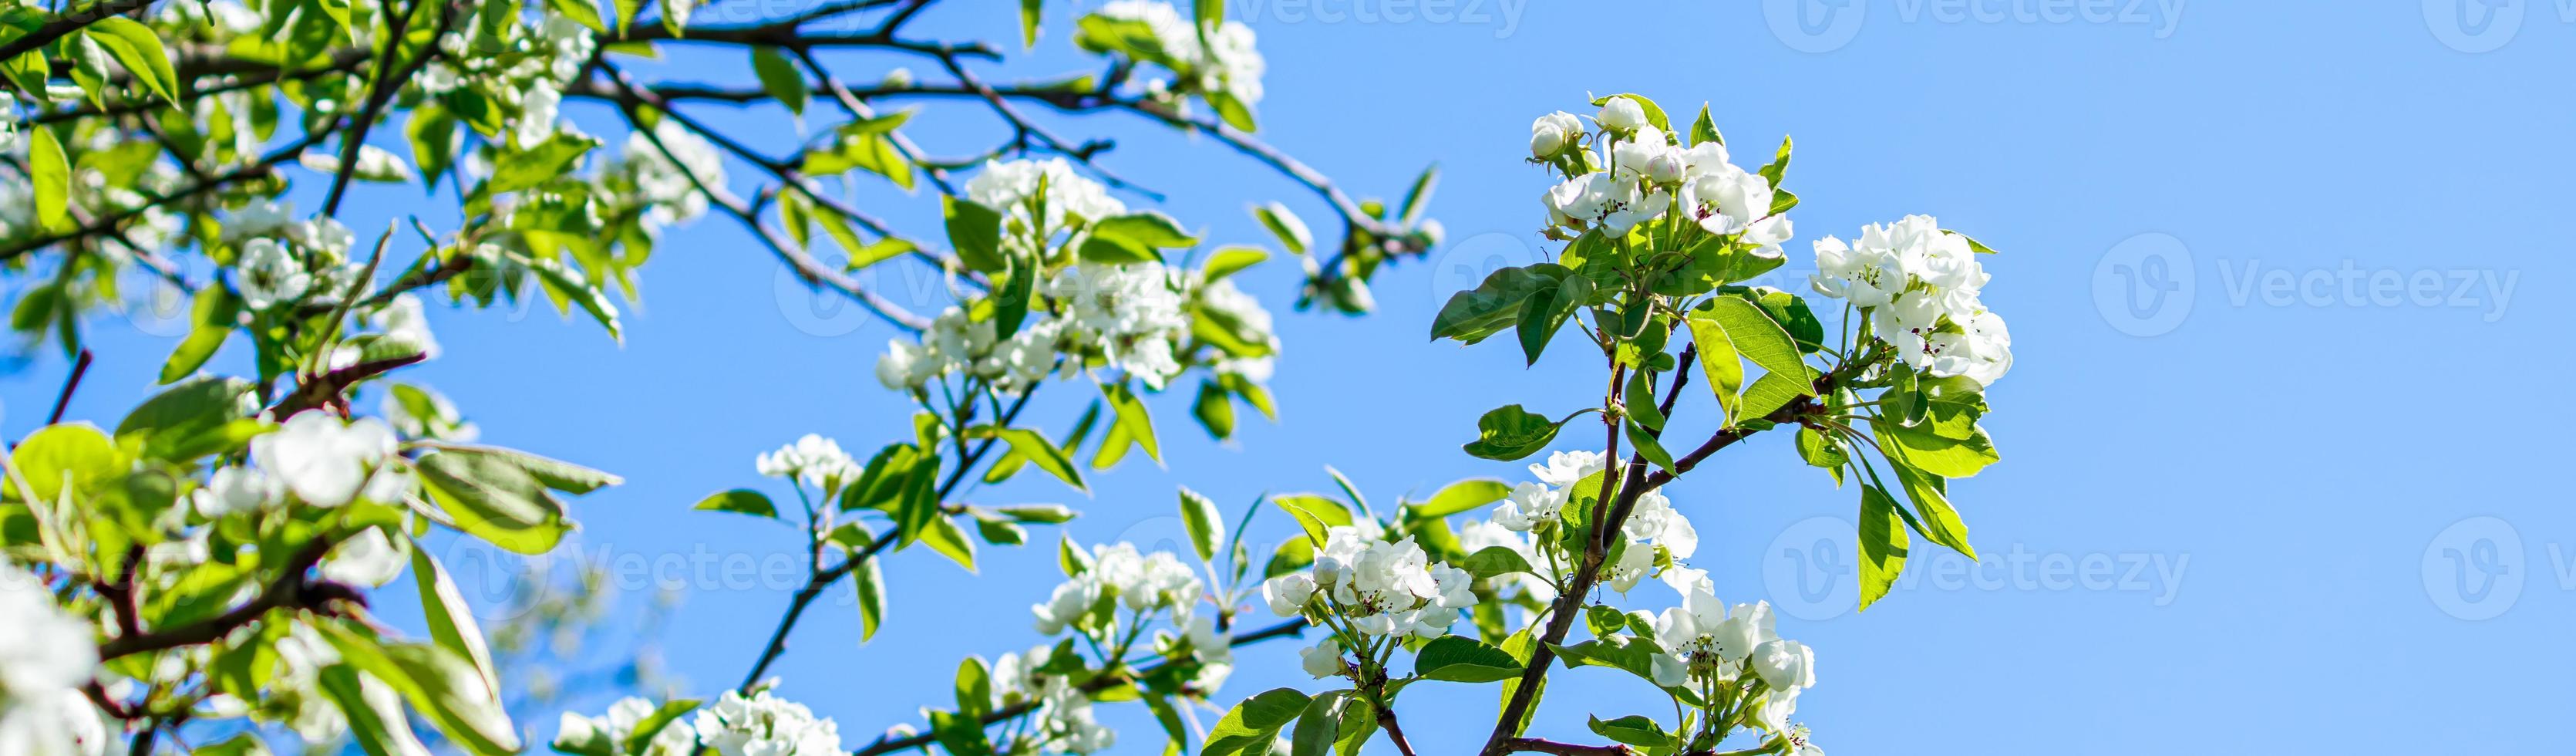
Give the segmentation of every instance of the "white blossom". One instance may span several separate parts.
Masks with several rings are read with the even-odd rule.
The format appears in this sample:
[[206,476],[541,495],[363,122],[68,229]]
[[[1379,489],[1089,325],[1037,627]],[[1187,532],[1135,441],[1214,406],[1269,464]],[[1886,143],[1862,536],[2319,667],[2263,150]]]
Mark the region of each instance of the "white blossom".
[[692,724],[701,743],[725,756],[844,756],[837,725],[831,718],[815,716],[806,706],[775,697],[764,685],[747,698],[738,691],[727,691],[714,705],[698,711]]
[[238,276],[234,284],[249,309],[264,310],[275,304],[297,300],[312,286],[313,278],[285,246],[271,238],[254,238],[241,246],[235,265]]
[[251,439],[253,457],[263,470],[281,479],[286,487],[309,505],[337,508],[357,496],[375,471],[398,450],[398,441],[390,428],[377,418],[363,418],[346,424],[324,410],[306,410],[288,419],[277,431]]
[[1641,105],[1633,97],[1615,96],[1605,101],[1595,120],[1606,129],[1619,132],[1634,132],[1648,125],[1647,117]]
[[94,726],[97,715],[77,689],[91,680],[99,664],[94,630],[88,623],[61,610],[43,581],[33,574],[0,561],[0,626],[7,629],[0,633],[0,753],[42,756],[98,754],[97,735],[81,740],[88,730],[78,726],[84,714]]
[[205,486],[191,493],[191,505],[198,514],[210,520],[230,514],[255,511],[274,505],[284,500],[286,490],[283,481],[254,467],[228,466],[214,470]]
[[840,486],[857,480],[864,471],[862,466],[843,450],[836,441],[816,434],[807,434],[793,443],[756,457],[755,466],[759,474],[770,477],[792,478],[823,492],[837,491]]
[[427,321],[423,301],[415,294],[405,293],[396,296],[373,316],[388,340],[408,345],[418,350],[425,358],[434,359],[440,355],[441,348]]
[[1342,649],[1335,639],[1327,637],[1318,641],[1316,645],[1299,651],[1302,669],[1316,679],[1327,678],[1346,673],[1347,668],[1342,658]]
[[[582,743],[597,737],[622,745],[646,719],[652,716],[658,708],[648,699],[630,696],[613,703],[601,717],[585,717],[569,711],[563,714],[555,741],[559,746]],[[673,720],[655,734],[646,746],[642,756],[692,756],[697,744],[696,734],[688,722]]]
[[334,547],[326,559],[318,565],[318,572],[327,580],[370,587],[380,587],[398,577],[409,562],[409,539],[389,539],[382,528],[370,527],[363,530]]
[[1561,111],[1556,111],[1533,120],[1530,147],[1533,157],[1543,159],[1551,157],[1580,140],[1585,132],[1581,122],[1575,115]]
[[1068,161],[1060,157],[1038,160],[1017,160],[1006,162],[992,161],[965,185],[967,200],[1028,223],[1033,219],[1029,205],[1044,185],[1044,216],[1035,219],[1045,231],[1065,229],[1067,216],[1089,222],[1127,213],[1124,204],[1108,194],[1105,186],[1076,172]]

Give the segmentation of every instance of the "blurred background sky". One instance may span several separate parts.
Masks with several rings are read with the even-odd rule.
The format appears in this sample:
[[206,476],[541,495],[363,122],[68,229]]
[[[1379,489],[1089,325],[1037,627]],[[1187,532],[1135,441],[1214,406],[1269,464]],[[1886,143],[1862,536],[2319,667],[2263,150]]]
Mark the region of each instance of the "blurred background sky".
[[[1508,343],[1463,349],[1424,339],[1438,304],[1494,267],[1538,259],[1544,172],[1523,162],[1529,119],[1603,93],[1639,91],[1679,114],[1706,100],[1745,165],[1795,136],[1793,272],[1814,238],[1923,212],[1996,248],[1985,298],[2013,324],[2017,368],[1989,392],[2003,463],[1952,488],[1985,564],[1920,549],[1896,593],[1864,615],[1850,612],[1852,491],[1797,462],[1784,433],[1732,448],[1668,491],[1705,539],[1698,558],[1726,600],[1780,604],[1780,633],[1817,647],[1822,673],[1798,712],[1832,753],[2549,752],[2563,739],[2576,593],[2576,508],[2538,473],[2565,465],[2570,404],[2512,377],[2564,375],[2570,360],[2548,343],[2571,271],[2567,214],[2576,108],[2564,70],[2576,43],[2567,0],[2222,3],[2144,0],[1808,0],[1582,3],[1235,0],[1270,63],[1260,134],[1360,194],[1396,197],[1427,162],[1445,171],[1430,213],[1446,224],[1449,246],[1380,275],[1374,316],[1294,314],[1295,261],[1278,258],[1241,282],[1280,315],[1279,424],[1247,422],[1236,444],[1214,445],[1188,420],[1186,391],[1154,398],[1167,468],[1134,455],[1082,497],[1037,474],[973,494],[974,504],[1064,502],[1086,513],[1066,528],[1079,540],[1178,541],[1174,486],[1187,484],[1238,511],[1264,492],[1329,489],[1332,464],[1381,504],[1465,477],[1528,478],[1521,468],[1459,453],[1483,410],[1516,402],[1563,413],[1597,392],[1599,365],[1555,357],[1529,370]],[[624,345],[548,311],[433,311],[446,356],[405,376],[445,391],[494,442],[614,470],[629,483],[576,501],[585,554],[794,565],[802,539],[778,524],[687,509],[716,489],[762,486],[751,457],[814,431],[863,453],[908,432],[905,403],[869,372],[892,331],[800,288],[740,227],[715,217],[670,234],[647,267]],[[1030,647],[1029,606],[1058,582],[1049,528],[1023,549],[984,548],[980,576],[921,549],[892,556],[888,624],[865,646],[845,585],[806,618],[783,665],[784,693],[838,720],[852,745],[947,699],[957,659]],[[1127,116],[1040,117],[1063,133],[1117,137],[1109,165],[1172,198],[1162,208],[1224,243],[1268,243],[1244,206],[1277,197],[1325,232],[1325,205],[1221,144],[1171,135]],[[709,697],[737,680],[802,574],[730,577],[717,567],[691,581],[664,637],[672,670]],[[166,323],[92,319],[98,362],[69,414],[110,425],[141,396],[177,337]],[[1585,714],[1670,716],[1642,681],[1597,669],[1556,675],[1533,731],[1586,741]],[[1479,745],[1495,709],[1494,687],[1436,683],[1403,698],[1407,729],[1424,753],[1463,753]],[[907,131],[939,155],[979,150],[1006,135],[974,102],[932,103]],[[995,79],[1094,70],[1068,42],[1075,4],[1054,1],[1037,50],[984,70]],[[12,437],[40,423],[67,366],[51,351],[0,381]],[[916,35],[1016,42],[1016,18],[1004,3],[947,3],[920,17]],[[1284,684],[1314,690],[1286,642],[1243,648],[1226,700]],[[777,150],[830,123],[796,125],[782,110],[694,109],[715,125]],[[401,213],[453,211],[413,186],[367,186],[352,197],[362,235]],[[859,202],[937,239],[936,198],[866,188]],[[748,86],[742,60],[679,51],[649,72]],[[1107,706],[1123,753],[1155,753],[1164,741],[1141,706]],[[1061,429],[1090,393],[1077,383],[1042,392],[1031,415]],[[934,61],[844,54],[826,59],[854,82]],[[497,601],[500,569],[457,548],[445,555]],[[928,278],[878,278],[898,300],[935,312]],[[576,103],[567,112],[594,134],[621,134],[606,108]],[[1275,509],[1253,521],[1262,544],[1294,529]],[[638,612],[655,588],[629,582],[620,614]],[[237,342],[211,367],[238,373],[248,360]],[[1649,585],[1631,603],[1660,608],[1672,595]],[[415,617],[400,589],[384,601],[392,617]],[[1681,423],[1704,428],[1706,394]]]

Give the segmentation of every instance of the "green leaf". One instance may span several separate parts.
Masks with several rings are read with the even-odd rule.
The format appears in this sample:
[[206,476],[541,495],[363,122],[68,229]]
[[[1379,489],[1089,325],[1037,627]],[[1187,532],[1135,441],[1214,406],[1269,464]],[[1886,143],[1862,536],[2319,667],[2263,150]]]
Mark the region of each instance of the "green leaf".
[[1798,376],[1805,372],[1801,350],[1785,329],[1760,307],[1748,300],[1732,296],[1717,296],[1690,313],[1695,335],[1702,321],[1723,329],[1739,355],[1768,371]]
[[1308,703],[1298,721],[1291,738],[1291,756],[1347,756],[1355,752],[1376,730],[1376,712],[1369,700],[1350,691],[1331,691],[1316,696]]
[[1607,721],[1602,720],[1595,716],[1589,717],[1588,726],[1593,732],[1616,742],[1643,748],[1664,749],[1674,748],[1673,736],[1652,719],[1639,715],[1630,715]]
[[1228,711],[1208,734],[1199,756],[1267,756],[1278,731],[1301,714],[1311,700],[1303,693],[1289,688],[1277,688],[1247,698]]
[[862,624],[862,642],[871,639],[881,626],[886,608],[886,599],[883,576],[879,560],[870,557],[855,571],[854,583]]
[[1197,243],[1197,239],[1182,229],[1176,220],[1161,212],[1148,211],[1092,220],[1089,229],[1094,238],[1105,237],[1119,240],[1133,245],[1154,248],[1175,248],[1188,247]]
[[1229,393],[1215,380],[1202,380],[1192,407],[1193,415],[1214,439],[1221,441],[1232,437],[1235,429],[1235,416]]
[[1265,580],[1305,569],[1313,563],[1315,546],[1312,540],[1301,538],[1292,538],[1282,541],[1275,549],[1272,556],[1265,565],[1263,575]]
[[1801,427],[1795,438],[1796,447],[1801,459],[1813,466],[1835,471],[1839,483],[1840,469],[1848,463],[1849,457],[1839,441],[1811,428]]
[[251,383],[240,379],[208,376],[191,380],[167,389],[138,405],[121,420],[113,434],[119,437],[139,435],[153,438],[182,439],[220,428],[251,413],[257,406]]
[[1803,299],[1787,292],[1774,289],[1752,289],[1741,295],[1757,305],[1786,331],[1805,353],[1814,353],[1822,347],[1823,327]]
[[1792,149],[1792,142],[1790,138],[1784,135],[1782,142],[1777,150],[1774,161],[1761,167],[1757,172],[1767,180],[1769,185],[1776,188],[1782,180],[1784,172],[1790,161]]
[[1468,557],[1462,567],[1478,577],[1491,577],[1515,573],[1526,573],[1537,574],[1535,570],[1519,552],[1509,547],[1500,545],[1484,547]]
[[[1656,402],[1652,373],[1644,370],[1632,371],[1622,395],[1622,401],[1630,419],[1647,428],[1660,431],[1667,421]],[[1658,332],[1650,327],[1649,333]]]
[[943,516],[933,518],[921,533],[920,540],[937,552],[957,562],[971,573],[976,571],[974,545],[953,518]]
[[1670,453],[1661,446],[1657,438],[1644,427],[1634,422],[1622,422],[1626,437],[1639,454],[1652,463],[1676,475],[1681,472],[1675,468],[1675,462]]
[[1270,253],[1260,248],[1243,246],[1229,246],[1217,249],[1202,266],[1202,276],[1205,281],[1212,282],[1225,278],[1235,273],[1266,261]]
[[958,712],[931,711],[928,715],[931,724],[932,736],[950,756],[992,756],[995,752],[980,719]]
[[1219,510],[1214,501],[1184,486],[1179,488],[1180,511],[1193,548],[1202,560],[1212,559],[1219,543],[1223,540],[1225,525]]
[[1024,48],[1032,48],[1039,35],[1041,15],[1043,0],[1020,0],[1019,12]]
[[322,669],[314,681],[320,686],[317,693],[331,701],[339,710],[360,751],[375,756],[407,756],[431,753],[413,730],[400,704],[401,699],[384,683],[365,676],[349,664],[333,664]]
[[523,190],[537,186],[571,173],[582,157],[600,143],[594,138],[566,132],[558,132],[539,144],[527,145],[494,161],[494,174],[483,190],[493,193]]
[[1429,519],[1445,517],[1488,505],[1505,498],[1510,492],[1510,485],[1500,480],[1480,478],[1457,481],[1435,492],[1428,501],[1413,506],[1408,519]]
[[1921,424],[1909,427],[1887,422],[1877,423],[1876,431],[1890,452],[1906,463],[1927,473],[1944,478],[1971,477],[2000,458],[1983,429],[1976,426],[1974,418],[1965,412],[1945,417],[1934,415]]
[[494,755],[516,753],[521,747],[518,737],[496,695],[484,685],[472,664],[444,647],[426,644],[400,643],[383,645],[337,623],[318,623],[316,627],[339,652],[344,662],[391,687],[444,734],[472,753]]
[[1918,529],[1934,542],[1957,551],[1973,560],[1978,557],[1968,540],[1966,527],[1956,511],[1947,500],[1946,493],[1937,480],[1899,460],[1890,460],[1893,471],[1920,516]]
[[1079,491],[1089,491],[1087,485],[1078,467],[1065,452],[1036,431],[1022,428],[1012,428],[999,431],[999,437],[1008,443],[1012,450]]
[[1519,312],[1516,322],[1516,331],[1528,365],[1534,365],[1548,343],[1577,308],[1590,298],[1593,290],[1593,280],[1580,276],[1569,276],[1560,280],[1558,286],[1552,289],[1543,288],[1531,293]]
[[1877,486],[1864,483],[1858,530],[1860,557],[1859,580],[1861,589],[1859,608],[1863,611],[1886,594],[1903,569],[1908,552],[1909,540],[1895,503]]
[[1019,522],[1047,524],[1059,524],[1073,520],[1077,513],[1066,506],[1055,504],[1023,505],[999,507],[996,511]]
[[98,19],[84,30],[89,37],[96,40],[132,74],[134,79],[175,106],[179,104],[175,97],[180,91],[178,79],[158,33],[141,23],[121,16],[108,16]]
[[1714,124],[1708,106],[1704,104],[1692,126],[1689,136],[1689,144],[1694,146],[1701,143],[1713,142],[1722,146],[1724,142],[1721,134]]
[[[65,423],[42,427],[25,437],[11,453],[13,463],[32,489],[32,499],[21,493],[19,501],[54,502],[59,500],[66,484],[75,492],[96,491],[100,483],[125,472],[127,465],[108,436],[89,423]],[[8,486],[13,492],[17,484],[13,479]]]
[[551,550],[572,527],[563,517],[563,505],[546,492],[544,485],[515,463],[503,457],[470,449],[451,449],[419,457],[416,464],[433,499],[462,530],[505,549],[522,554],[541,554]]
[[1547,417],[1528,412],[1517,404],[1496,409],[1484,414],[1478,421],[1479,439],[1462,447],[1466,452],[1476,457],[1501,461],[1512,461],[1527,457],[1544,448],[1556,435],[1565,423],[1589,410],[1577,411],[1563,419],[1551,421]]
[[1518,322],[1525,302],[1541,291],[1556,292],[1570,272],[1563,266],[1548,262],[1524,267],[1508,267],[1494,271],[1474,289],[1453,294],[1435,317],[1430,339],[1451,338],[1466,344],[1474,344]]
[[450,445],[441,447],[450,450],[464,450],[486,455],[519,467],[546,488],[578,495],[589,493],[603,487],[623,484],[622,477],[602,471],[513,449],[485,446]]
[[1252,212],[1258,220],[1276,236],[1291,254],[1304,255],[1313,245],[1312,235],[1305,223],[1283,204],[1275,201],[1253,207]]
[[1008,267],[1000,251],[1001,215],[996,211],[975,203],[942,195],[946,231],[950,244],[966,267],[981,272],[992,273],[1004,271]]
[[774,46],[756,46],[751,49],[752,65],[756,76],[768,94],[795,114],[801,115],[811,95],[811,89],[804,77]]
[[1295,493],[1271,496],[1270,501],[1287,512],[1299,522],[1316,546],[1326,543],[1328,531],[1331,527],[1351,525],[1354,521],[1351,511],[1341,502],[1322,495],[1307,493]]
[[68,191],[70,167],[62,148],[49,127],[35,126],[28,129],[31,135],[28,162],[34,196],[35,215],[39,224],[49,228],[68,224]]
[[771,498],[760,492],[747,489],[732,489],[708,496],[692,508],[697,510],[729,512],[774,519],[780,515]]
[[970,656],[961,661],[955,677],[954,691],[959,713],[971,719],[980,719],[990,711],[993,694],[991,673],[980,657]]
[[[645,753],[649,744],[665,729],[682,717],[696,710],[701,702],[694,699],[677,699],[663,702],[653,713],[634,724],[619,752],[638,754]],[[569,0],[573,2],[582,2],[585,0]]]
[[425,620],[434,642],[452,651],[472,664],[492,691],[500,691],[500,682],[488,646],[468,604],[450,574],[428,549],[415,542],[410,550],[413,574]]
[[1516,678],[1523,672],[1523,663],[1505,650],[1468,637],[1451,635],[1433,639],[1416,654],[1415,672],[1429,679],[1460,682],[1479,683]]
[[[1534,633],[1539,629],[1537,625],[1525,626],[1507,638],[1499,647],[1510,655],[1518,664],[1525,665],[1532,659],[1540,641]],[[1510,731],[1515,737],[1526,731],[1544,696],[1547,678],[1542,676],[1537,679],[1537,687],[1530,693],[1528,705],[1520,721],[1512,724]],[[1508,679],[1503,682],[1500,692],[1501,700],[1508,702],[1518,695],[1521,681],[1517,679]]]
[[1427,206],[1427,202],[1438,182],[1439,176],[1439,166],[1435,163],[1426,167],[1411,186],[1399,207],[1397,217],[1401,222],[1409,224],[1417,220],[1421,211]]
[[1093,558],[1067,535],[1062,535],[1059,542],[1058,557],[1059,567],[1067,577],[1076,577],[1089,570],[1093,565]]
[[1101,445],[1096,451],[1091,463],[1093,469],[1107,469],[1121,460],[1131,445],[1143,448],[1149,457],[1160,463],[1158,442],[1149,412],[1141,400],[1123,383],[1105,383],[1101,385],[1106,404],[1113,412],[1114,418]]

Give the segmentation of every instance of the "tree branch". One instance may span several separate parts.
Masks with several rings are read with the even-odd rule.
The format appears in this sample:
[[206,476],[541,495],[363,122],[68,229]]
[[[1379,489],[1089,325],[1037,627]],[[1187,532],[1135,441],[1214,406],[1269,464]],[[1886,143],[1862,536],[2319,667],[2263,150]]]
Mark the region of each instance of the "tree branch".
[[61,38],[111,16],[116,16],[149,6],[151,0],[106,0],[95,5],[64,15],[6,43],[0,43],[0,60],[13,59],[22,54],[37,50]]
[[327,599],[355,597],[355,593],[344,586],[308,580],[306,573],[324,557],[337,542],[327,537],[316,537],[291,556],[281,574],[248,603],[201,623],[167,630],[119,636],[101,645],[99,655],[102,662],[134,654],[213,642],[257,620],[272,609],[313,605]]
[[[1237,648],[1271,639],[1301,635],[1307,624],[1302,618],[1293,618],[1251,633],[1235,636],[1229,644],[1229,648]],[[867,746],[853,752],[853,756],[875,756],[929,745],[935,740],[931,734],[923,733],[901,738],[881,737]],[[1134,675],[1102,675],[1081,686],[1083,693],[1094,693],[1128,681],[1133,678],[1149,675],[1162,665],[1158,663],[1139,668]],[[980,725],[989,726],[1025,715],[1038,708],[1035,701],[1024,701],[998,709],[982,718]]]
[[1567,743],[1537,738],[1512,738],[1504,743],[1505,752],[1530,752],[1552,754],[1556,756],[1635,756],[1635,751],[1622,744],[1590,745]]

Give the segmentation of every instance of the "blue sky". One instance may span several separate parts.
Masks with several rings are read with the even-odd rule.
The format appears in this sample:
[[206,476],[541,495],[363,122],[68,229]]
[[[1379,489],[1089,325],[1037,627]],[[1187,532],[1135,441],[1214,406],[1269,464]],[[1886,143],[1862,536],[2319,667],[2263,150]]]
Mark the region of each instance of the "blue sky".
[[[1327,489],[1333,464],[1382,501],[1465,477],[1525,474],[1457,452],[1480,412],[1507,403],[1571,410],[1596,391],[1598,366],[1558,358],[1525,370],[1515,349],[1425,343],[1429,315],[1496,260],[1534,260],[1543,173],[1522,162],[1529,119],[1600,93],[1640,91],[1678,112],[1704,100],[1739,153],[1796,137],[1797,242],[1922,212],[1996,247],[1986,301],[2013,323],[2017,368],[1989,393],[2003,463],[1953,488],[1986,565],[1918,555],[1906,586],[1864,615],[1798,587],[1850,580],[1847,524],[1856,495],[1796,461],[1783,436],[1734,447],[1669,491],[1705,538],[1698,559],[1725,598],[1783,604],[1781,632],[1818,648],[1821,685],[1802,699],[1800,715],[1834,753],[2532,751],[2563,733],[2566,621],[2576,618],[2576,513],[2539,472],[2562,466],[2569,404],[2514,377],[2563,374],[2570,361],[2543,340],[2571,270],[2563,231],[2576,103],[2561,80],[2576,28],[2553,2],[2253,3],[1872,0],[1705,3],[1459,3],[1445,22],[1408,2],[1234,3],[1271,62],[1262,136],[1363,194],[1396,195],[1426,162],[1446,171],[1434,205],[1452,246],[1383,274],[1369,318],[1287,313],[1297,275],[1278,262],[1250,272],[1246,287],[1281,313],[1280,424],[1250,423],[1235,445],[1215,446],[1185,420],[1186,395],[1157,399],[1167,466],[1132,458],[1082,497],[1035,476],[974,494],[974,503],[1063,502],[1087,512],[1067,529],[1082,541],[1174,538],[1174,485],[1189,485],[1236,509],[1264,491]],[[811,431],[866,449],[910,432],[868,369],[890,333],[783,284],[784,272],[737,227],[712,219],[671,235],[649,266],[624,346],[549,313],[436,311],[447,357],[409,375],[444,390],[497,442],[619,471],[630,483],[578,501],[582,548],[653,559],[697,553],[792,560],[800,538],[775,524],[686,510],[708,491],[758,484],[750,458]],[[986,549],[977,577],[925,552],[895,555],[889,624],[863,647],[853,607],[827,600],[796,635],[782,692],[838,719],[854,742],[946,698],[957,658],[1029,647],[1028,610],[1057,580],[1051,548]],[[1048,123],[1119,139],[1112,165],[1173,198],[1163,208],[1225,242],[1264,242],[1244,204],[1277,197],[1319,224],[1324,205],[1228,150],[1112,115]],[[716,579],[691,590],[666,639],[673,668],[710,694],[739,677],[793,585]],[[139,397],[176,337],[94,320],[99,360],[71,415],[110,423]],[[1584,740],[1583,715],[1670,714],[1641,682],[1598,671],[1558,674],[1535,731]],[[1476,746],[1496,707],[1492,688],[1432,683],[1404,698],[1406,725],[1425,754]],[[972,150],[1002,135],[972,103],[945,103],[910,129],[936,153]],[[38,422],[65,368],[53,354],[0,381],[11,435]],[[1311,683],[1284,643],[1245,649],[1229,695]],[[998,71],[1034,75],[1089,68],[1065,43],[1072,7],[1053,2],[1039,51]],[[926,12],[919,33],[1013,38],[1005,8],[961,5]],[[771,146],[794,138],[781,112],[714,109],[705,118]],[[423,205],[417,188],[372,188],[353,197],[359,229]],[[936,201],[887,191],[859,195],[864,204],[934,234]],[[1144,712],[1112,708],[1127,753],[1162,747]],[[1083,404],[1078,383],[1042,393],[1034,412],[1060,428]],[[854,54],[831,62],[855,80],[926,62]],[[663,69],[745,71],[734,62],[682,54]],[[617,133],[602,110],[573,110],[596,133]],[[1289,532],[1274,511],[1253,524],[1261,540]]]

